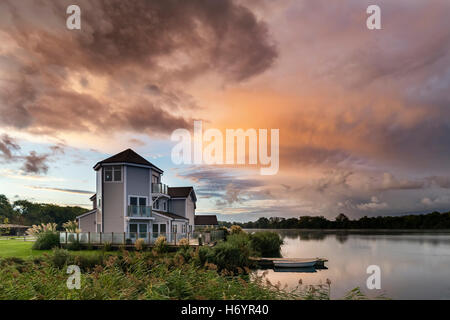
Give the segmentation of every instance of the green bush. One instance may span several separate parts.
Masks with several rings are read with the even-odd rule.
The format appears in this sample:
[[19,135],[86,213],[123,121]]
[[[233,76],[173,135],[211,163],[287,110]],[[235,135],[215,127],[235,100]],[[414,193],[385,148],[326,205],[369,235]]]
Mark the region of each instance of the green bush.
[[194,255],[194,253],[193,249],[185,246],[181,247],[177,250],[175,257],[180,256],[184,258],[182,259],[186,262],[187,262],[191,261]]
[[281,246],[283,242],[279,235],[277,233],[268,231],[261,232],[257,232],[250,235],[250,244],[253,251],[258,253],[261,257],[280,257],[281,253]]
[[158,253],[164,253],[168,251],[168,245],[166,237],[162,236],[160,236],[156,239],[155,243],[154,248]]
[[105,241],[107,242],[103,242],[103,246],[102,250],[106,252],[107,251],[111,251],[112,249],[112,243],[110,242]]
[[52,253],[49,257],[50,262],[53,266],[57,268],[61,268],[70,263],[71,257],[72,259],[71,255],[68,250],[59,248],[54,248]]
[[59,234],[51,231],[47,231],[38,234],[36,240],[33,245],[31,249],[38,250],[49,250],[60,245]]
[[83,245],[77,240],[76,240],[72,242],[67,245],[67,249],[73,251],[79,251],[83,249]]
[[219,270],[226,269],[230,271],[233,271],[239,268],[248,267],[251,265],[250,256],[254,254],[251,248],[248,234],[244,233],[239,233],[235,234],[228,235],[227,241],[220,241],[215,247],[200,247],[198,254],[198,261],[202,266],[206,262],[215,264]]
[[202,246],[198,248],[197,261],[197,263],[201,266],[203,266],[209,260],[213,259],[214,253],[212,247]]
[[78,255],[73,258],[74,262],[74,264],[78,265],[83,271],[87,271],[92,269],[96,266],[98,265],[103,266],[104,264],[105,255],[100,251],[101,252],[93,254],[87,255]]

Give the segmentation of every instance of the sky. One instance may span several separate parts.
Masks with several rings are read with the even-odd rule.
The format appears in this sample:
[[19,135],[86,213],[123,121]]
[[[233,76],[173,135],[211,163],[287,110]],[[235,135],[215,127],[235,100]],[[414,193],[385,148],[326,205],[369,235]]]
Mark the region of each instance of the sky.
[[[197,213],[217,214],[220,220],[245,221],[266,217],[324,216],[331,219],[343,212],[351,218],[450,210],[450,4],[449,0],[345,1],[313,0],[242,0],[90,1],[2,0],[0,6],[0,191],[11,200],[25,199],[38,202],[89,207],[89,198],[95,191],[94,163],[130,147],[164,171],[163,182],[171,186],[194,185],[198,198]],[[205,129],[279,129],[279,169],[276,175],[261,175],[257,165],[176,165],[170,154],[175,144],[170,138],[173,131],[182,128],[192,131],[195,120],[201,120]],[[81,8],[81,30],[68,30],[66,8],[75,3]],[[368,30],[366,8],[375,3],[381,8],[381,30]]]

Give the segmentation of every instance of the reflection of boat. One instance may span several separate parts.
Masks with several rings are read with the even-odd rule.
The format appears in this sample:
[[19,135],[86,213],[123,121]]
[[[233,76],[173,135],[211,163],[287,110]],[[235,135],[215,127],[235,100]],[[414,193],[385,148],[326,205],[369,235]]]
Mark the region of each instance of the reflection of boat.
[[313,267],[292,268],[288,268],[284,267],[282,268],[273,268],[274,272],[285,272],[304,273],[313,273],[317,272],[315,268]]
[[279,268],[304,268],[313,267],[317,264],[317,260],[313,260],[295,259],[281,259],[279,260],[275,260],[273,261],[274,267]]

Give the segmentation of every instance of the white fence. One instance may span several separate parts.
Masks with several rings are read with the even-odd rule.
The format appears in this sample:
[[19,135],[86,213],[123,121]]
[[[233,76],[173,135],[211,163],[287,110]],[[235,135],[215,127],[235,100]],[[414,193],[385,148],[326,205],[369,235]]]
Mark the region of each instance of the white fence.
[[33,236],[28,236],[24,235],[26,236],[0,236],[0,241],[3,240],[13,240],[28,241],[34,241],[37,239]]
[[143,239],[146,245],[153,245],[159,236],[164,236],[169,244],[177,245],[181,239],[187,239],[190,245],[197,245],[200,243],[205,244],[217,241],[223,239],[224,235],[223,230],[216,230],[208,232],[171,233],[154,233],[156,232],[142,233],[114,232],[108,233],[86,232],[77,233],[63,232],[59,233],[61,244],[68,244],[76,242],[83,244],[101,245],[106,243],[114,245],[131,245],[135,243],[136,239]]

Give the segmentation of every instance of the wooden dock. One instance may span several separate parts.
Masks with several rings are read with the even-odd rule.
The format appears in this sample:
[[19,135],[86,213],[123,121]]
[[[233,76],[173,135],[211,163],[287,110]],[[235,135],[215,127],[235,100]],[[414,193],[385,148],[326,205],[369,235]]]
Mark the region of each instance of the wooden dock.
[[250,259],[256,263],[259,266],[263,268],[273,268],[274,266],[274,262],[298,263],[305,263],[314,262],[314,268],[319,269],[326,269],[325,264],[328,260],[327,259],[319,258],[267,258],[251,257]]

